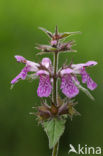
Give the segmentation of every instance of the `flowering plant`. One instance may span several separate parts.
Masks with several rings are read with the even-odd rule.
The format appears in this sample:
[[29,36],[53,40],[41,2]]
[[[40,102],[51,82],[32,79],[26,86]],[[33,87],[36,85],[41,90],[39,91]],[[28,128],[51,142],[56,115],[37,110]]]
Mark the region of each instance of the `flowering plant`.
[[[25,64],[25,66],[21,71],[11,82],[12,86],[20,80],[30,79],[35,80],[33,79],[39,78],[39,85],[37,90],[37,94],[41,99],[41,105],[37,107],[37,114],[36,112],[37,117],[48,137],[49,141],[49,149],[53,149],[52,156],[57,156],[58,152],[58,147],[60,138],[63,133],[65,129],[65,124],[68,117],[72,118],[75,115],[79,115],[79,114],[74,107],[77,103],[73,99],[75,96],[79,94],[79,90],[81,90],[93,100],[95,99],[87,89],[94,90],[97,86],[97,85],[92,79],[86,71],[86,69],[90,66],[94,66],[98,63],[94,61],[89,61],[85,63],[75,64],[72,61],[68,66],[65,62],[59,70],[58,68],[59,54],[63,52],[74,52],[76,51],[72,49],[73,44],[74,46],[74,41],[64,42],[66,38],[74,34],[78,34],[80,32],[69,32],[59,33],[57,27],[56,28],[55,33],[51,33],[51,32],[45,29],[40,27],[41,30],[47,34],[50,39],[50,45],[38,45],[37,47],[40,51],[40,55],[47,53],[53,53],[54,56],[53,61],[53,65],[49,58],[43,58],[40,63],[33,62],[28,60],[21,56],[16,55],[15,57],[18,63],[19,62]],[[67,98],[62,99],[59,94],[58,91],[58,80],[60,80],[60,88],[62,92],[66,97]],[[79,79],[78,81],[78,76],[81,76],[82,80],[82,83],[86,83],[88,89],[84,88],[80,83]],[[49,104],[46,99],[46,98],[47,98],[51,99],[50,100]]]

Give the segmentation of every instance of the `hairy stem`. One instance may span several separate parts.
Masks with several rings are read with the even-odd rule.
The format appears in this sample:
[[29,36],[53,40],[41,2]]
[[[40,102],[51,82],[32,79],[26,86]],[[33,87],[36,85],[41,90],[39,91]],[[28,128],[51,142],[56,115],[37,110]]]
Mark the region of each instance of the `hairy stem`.
[[52,152],[52,156],[57,156],[58,154],[59,142],[57,142],[57,143],[54,147]]
[[54,72],[53,85],[53,101],[55,106],[57,106],[57,77],[58,63],[58,53],[54,53]]
[[[57,77],[58,63],[58,53],[54,53],[54,71],[53,84],[53,90],[52,99],[55,106],[57,106],[57,86],[58,88],[57,84],[58,86],[57,81]],[[57,156],[58,154],[59,142],[57,142],[57,143],[54,147],[52,152],[52,156]]]

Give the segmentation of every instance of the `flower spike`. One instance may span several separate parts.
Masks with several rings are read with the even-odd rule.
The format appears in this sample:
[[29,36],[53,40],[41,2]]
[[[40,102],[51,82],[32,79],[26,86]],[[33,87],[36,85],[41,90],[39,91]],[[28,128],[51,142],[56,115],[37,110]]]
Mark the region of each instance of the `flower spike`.
[[[33,107],[35,112],[29,114],[35,115],[37,116],[37,120],[42,126],[48,137],[49,141],[49,149],[53,149],[52,156],[57,156],[58,152],[58,143],[65,129],[65,124],[67,120],[68,117],[72,120],[74,116],[80,115],[80,113],[74,108],[77,103],[74,98],[80,93],[80,90],[84,92],[91,100],[95,100],[90,91],[88,90],[93,91],[97,86],[96,82],[91,78],[89,73],[87,73],[87,68],[90,67],[97,65],[97,61],[89,61],[85,63],[75,64],[74,65],[73,60],[70,60],[70,64],[68,65],[66,61],[65,62],[58,70],[59,53],[76,52],[72,47],[75,45],[75,41],[73,40],[66,41],[65,39],[71,35],[80,34],[80,32],[69,32],[59,33],[58,28],[56,25],[55,32],[53,33],[44,28],[40,27],[38,28],[41,30],[49,37],[49,45],[45,45],[38,44],[36,48],[40,50],[40,53],[37,55],[48,54],[52,53],[54,57],[52,58],[53,62],[47,57],[42,58],[42,60],[38,63],[31,61],[28,60],[22,56],[16,55],[15,58],[16,59],[18,63],[23,63],[24,65],[23,69],[21,71],[11,82],[12,87],[20,80],[30,80],[34,81],[35,79],[39,79],[39,81],[37,89],[37,94],[40,99],[41,103],[39,106]],[[61,89],[64,98],[60,97],[58,89]],[[86,84],[88,88],[84,88],[81,84],[81,83]],[[80,76],[81,80],[80,82],[79,78]],[[60,80],[59,82],[58,84],[58,79]]]

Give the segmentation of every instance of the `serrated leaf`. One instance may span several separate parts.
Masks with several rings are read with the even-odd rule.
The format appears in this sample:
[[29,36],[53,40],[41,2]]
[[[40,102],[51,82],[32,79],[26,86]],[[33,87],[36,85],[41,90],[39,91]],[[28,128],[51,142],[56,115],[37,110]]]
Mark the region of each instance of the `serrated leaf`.
[[49,141],[49,148],[52,149],[56,144],[59,140],[64,131],[65,127],[65,123],[66,121],[67,120],[63,119],[54,118],[50,120],[43,123],[44,130],[46,133],[48,137]]

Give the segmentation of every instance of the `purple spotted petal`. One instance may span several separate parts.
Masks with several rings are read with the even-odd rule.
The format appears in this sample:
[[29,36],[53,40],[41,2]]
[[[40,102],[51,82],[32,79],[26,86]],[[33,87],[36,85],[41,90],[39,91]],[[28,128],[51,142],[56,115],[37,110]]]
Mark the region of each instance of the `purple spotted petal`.
[[29,68],[28,67],[24,67],[20,73],[11,81],[11,84],[16,84],[14,83],[18,82],[19,78],[20,79],[24,80],[26,77],[29,70]]
[[87,82],[88,76],[87,71],[86,73],[85,68],[81,69],[81,72],[80,73],[82,77],[82,82],[85,83]]
[[72,77],[70,74],[66,74],[68,75],[64,75],[61,79],[61,87],[62,91],[67,97],[72,98],[76,96],[79,92],[79,90],[75,85],[73,82]]
[[87,83],[87,87],[91,90],[94,90],[97,86],[97,85],[92,79],[89,75],[85,70],[85,69],[84,67],[81,71],[82,81],[83,83]]
[[25,62],[27,60],[22,56],[16,55],[15,57],[18,62]]
[[94,90],[97,86],[97,85],[88,74],[87,86],[90,90]]
[[50,81],[50,79],[48,75],[40,75],[40,79],[39,84],[37,91],[38,96],[41,97],[48,97],[51,93],[52,87]]

